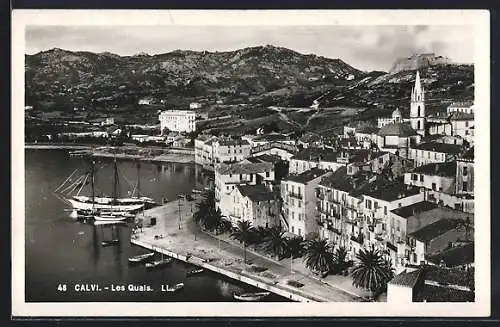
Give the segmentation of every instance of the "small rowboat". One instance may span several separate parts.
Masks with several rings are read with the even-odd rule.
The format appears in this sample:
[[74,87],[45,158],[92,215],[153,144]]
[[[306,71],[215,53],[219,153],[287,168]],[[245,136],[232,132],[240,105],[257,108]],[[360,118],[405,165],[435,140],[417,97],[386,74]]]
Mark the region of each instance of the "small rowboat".
[[114,245],[119,244],[119,239],[114,239],[112,240],[106,241],[102,241],[101,244],[103,246],[110,246]]
[[153,252],[148,253],[139,255],[138,255],[131,257],[128,259],[129,263],[139,263],[147,260],[153,257],[155,253]]
[[242,301],[258,301],[270,295],[270,292],[257,292],[253,293],[244,293],[238,294],[234,293],[233,295],[234,299]]
[[170,258],[166,258],[164,259],[156,260],[152,262],[149,262],[145,263],[145,267],[149,269],[158,268],[166,265],[172,262],[172,259]]
[[192,192],[194,194],[201,194],[204,192],[201,190],[197,189],[193,189]]
[[166,290],[164,291],[171,292],[175,292],[179,291],[184,288],[184,283],[179,283],[171,287],[168,285],[166,286]]
[[95,222],[96,221],[112,221],[114,222],[127,220],[125,219],[129,218],[125,216],[109,215],[94,215]]
[[187,277],[188,276],[192,276],[198,274],[199,274],[205,271],[203,268],[198,268],[200,269],[194,269],[186,272]]

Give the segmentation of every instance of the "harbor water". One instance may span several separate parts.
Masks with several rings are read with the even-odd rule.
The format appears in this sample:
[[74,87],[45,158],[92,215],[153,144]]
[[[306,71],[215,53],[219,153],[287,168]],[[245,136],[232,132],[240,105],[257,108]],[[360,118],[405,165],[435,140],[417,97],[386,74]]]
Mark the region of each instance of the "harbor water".
[[[109,302],[137,301],[158,302],[234,302],[233,293],[259,291],[252,287],[211,272],[186,277],[186,272],[195,268],[188,264],[176,261],[162,268],[147,271],[144,265],[129,265],[128,258],[148,251],[130,244],[131,227],[127,225],[117,226],[96,226],[70,217],[69,207],[52,192],[76,169],[82,173],[89,170],[82,158],[71,158],[66,150],[25,150],[25,278],[26,302],[104,301]],[[135,188],[139,176],[141,193],[159,201],[176,199],[178,194],[189,192],[195,187],[201,188],[214,179],[191,164],[166,163],[162,164],[140,163],[139,175],[135,161],[118,161],[120,177],[119,188],[122,196],[126,196]],[[110,196],[113,189],[113,168],[110,159],[96,159],[96,190]],[[162,285],[174,285],[182,281],[186,287],[177,293],[162,292]],[[120,242],[116,245],[104,247],[100,243],[117,237]],[[283,302],[288,300],[272,294],[263,301]],[[81,194],[88,193],[88,186],[83,186]],[[196,210],[187,206],[184,210]],[[150,291],[142,290],[149,285]],[[118,290],[125,286],[125,291]],[[100,291],[91,290],[98,287]]]

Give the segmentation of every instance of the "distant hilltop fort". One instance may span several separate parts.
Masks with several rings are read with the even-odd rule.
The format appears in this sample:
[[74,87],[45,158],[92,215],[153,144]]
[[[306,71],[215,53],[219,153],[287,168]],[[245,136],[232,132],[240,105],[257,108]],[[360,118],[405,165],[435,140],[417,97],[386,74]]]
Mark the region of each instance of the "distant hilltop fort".
[[421,68],[436,65],[449,64],[452,62],[449,58],[442,56],[437,56],[433,53],[426,53],[424,54],[415,54],[409,57],[401,58],[396,61],[390,71],[391,74],[396,73],[401,71],[412,70],[416,70]]

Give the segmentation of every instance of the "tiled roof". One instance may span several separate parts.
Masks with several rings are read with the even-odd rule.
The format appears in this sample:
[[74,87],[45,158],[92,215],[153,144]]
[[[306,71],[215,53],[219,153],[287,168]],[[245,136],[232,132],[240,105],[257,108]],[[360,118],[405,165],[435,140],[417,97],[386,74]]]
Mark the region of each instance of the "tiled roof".
[[474,105],[474,102],[472,101],[457,101],[459,102],[454,102],[449,105],[449,108],[456,108],[469,107]]
[[438,265],[443,260],[447,267],[454,267],[459,265],[466,264],[474,262],[474,243],[470,243],[463,246],[458,246],[429,257],[428,260]]
[[220,164],[216,169],[217,172],[222,175],[235,174],[254,174],[258,173],[269,172],[273,170],[273,163],[264,162],[262,163],[247,163],[225,164]]
[[418,230],[408,235],[420,241],[425,242],[430,241],[443,234],[447,232],[456,228],[460,223],[458,219],[441,219]]
[[294,159],[298,160],[315,161],[320,161],[318,160],[332,162],[336,161],[337,156],[338,154],[332,150],[330,149],[324,149],[311,147],[309,148],[304,149],[291,158]]
[[277,155],[263,154],[258,156],[246,158],[249,162],[255,163],[268,162],[273,163],[273,164],[277,162],[282,161],[281,157],[280,157]]
[[454,113],[450,116],[450,120],[461,121],[465,121],[474,120],[474,114],[461,112],[452,112]]
[[432,210],[438,207],[438,205],[434,203],[426,201],[422,201],[410,205],[398,208],[391,210],[393,213],[401,217],[406,218],[418,213]]
[[239,191],[243,196],[247,197],[253,201],[265,201],[272,200],[276,199],[276,193],[271,191],[265,185],[261,184],[256,184],[258,185],[238,185],[237,187]]
[[275,141],[281,141],[290,140],[290,138],[289,137],[282,134],[271,133],[269,134],[265,134],[254,138],[253,141],[268,141],[270,142]]
[[409,272],[402,272],[398,275],[393,278],[389,283],[389,284],[408,287],[413,288],[416,284],[420,278],[422,278],[424,271],[420,269],[419,269]]
[[249,147],[250,143],[246,140],[230,138],[222,138],[218,140],[217,140],[220,146],[231,146],[248,145]]
[[459,145],[443,143],[432,142],[428,142],[426,143],[422,143],[418,145],[412,146],[413,149],[417,149],[420,150],[437,152],[444,153],[452,153],[456,154],[461,152],[462,147]]
[[378,135],[383,136],[395,136],[406,137],[410,136],[417,135],[417,132],[407,124],[403,123],[391,123],[382,127],[378,133]]
[[328,173],[328,171],[317,168],[313,168],[310,170],[308,170],[300,174],[296,175],[290,175],[286,180],[305,184],[306,183]]
[[402,198],[418,194],[420,191],[418,187],[409,186],[397,181],[392,181],[385,179],[378,179],[371,183],[364,189],[362,194],[368,196],[385,201],[393,201]]
[[413,170],[413,173],[416,173],[428,175],[446,177],[454,177],[456,174],[456,170],[457,164],[455,160],[450,162],[438,163],[431,163],[424,165],[418,167]]

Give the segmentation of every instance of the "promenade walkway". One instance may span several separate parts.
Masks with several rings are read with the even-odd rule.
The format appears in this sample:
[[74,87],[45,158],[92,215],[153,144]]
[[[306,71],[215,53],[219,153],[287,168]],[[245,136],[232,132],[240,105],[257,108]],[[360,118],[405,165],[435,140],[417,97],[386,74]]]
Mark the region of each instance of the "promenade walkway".
[[[185,203],[180,208],[177,201],[170,202],[162,206],[151,209],[144,212],[144,227],[135,234],[131,242],[157,250],[164,249],[183,257],[194,264],[207,262],[212,266],[237,275],[249,278],[254,281],[283,290],[287,294],[293,294],[302,299],[321,302],[345,302],[364,301],[367,294],[362,290],[352,287],[350,278],[342,276],[329,276],[322,281],[312,275],[304,266],[301,259],[295,259],[293,265],[294,271],[290,272],[290,263],[289,259],[277,261],[252,251],[247,251],[247,265],[243,261],[243,248],[226,234],[215,236],[202,232],[192,219],[192,211],[196,210],[195,202],[200,199],[196,197],[195,201]],[[152,226],[147,226],[151,217],[156,218],[156,224]],[[300,287],[289,285],[290,281],[304,285]]]

